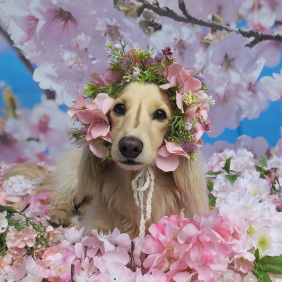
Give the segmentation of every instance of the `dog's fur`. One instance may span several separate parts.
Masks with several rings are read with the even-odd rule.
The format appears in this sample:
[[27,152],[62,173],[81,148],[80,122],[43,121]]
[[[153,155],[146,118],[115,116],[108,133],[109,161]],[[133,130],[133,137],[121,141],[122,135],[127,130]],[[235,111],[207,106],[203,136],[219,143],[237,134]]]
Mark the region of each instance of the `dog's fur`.
[[[54,223],[65,225],[69,224],[74,205],[80,203],[85,196],[92,196],[93,200],[87,209],[85,216],[81,223],[82,226],[86,226],[85,233],[89,233],[93,229],[108,231],[118,227],[121,232],[126,232],[132,237],[137,236],[139,232],[140,214],[140,208],[135,205],[131,186],[131,182],[139,169],[149,165],[154,166],[155,176],[155,183],[152,204],[152,219],[146,224],[156,223],[162,217],[166,215],[179,214],[181,209],[185,207],[185,214],[189,217],[195,213],[202,215],[208,211],[208,198],[201,154],[198,154],[198,161],[192,161],[181,156],[179,167],[173,172],[163,172],[155,166],[157,151],[164,143],[164,139],[168,137],[170,129],[169,125],[173,107],[166,93],[163,93],[157,85],[146,83],[147,84],[130,83],[118,95],[109,112],[109,117],[111,125],[112,142],[111,157],[113,161],[109,164],[103,163],[97,166],[99,159],[94,156],[90,150],[88,144],[81,149],[73,148],[65,154],[63,158],[58,162],[57,168],[50,180],[48,174],[40,167],[30,164],[14,165],[7,174],[6,178],[18,174],[23,175],[32,179],[41,176],[51,188],[52,200],[52,209],[49,214]],[[144,147],[142,152],[135,160],[141,165],[127,165],[120,162],[126,160],[119,151],[118,146],[120,139],[126,136],[138,137],[143,143]],[[167,119],[160,121],[153,118],[153,113],[159,109],[165,111]],[[125,115],[118,115],[113,110],[117,103],[123,103],[126,108]]]

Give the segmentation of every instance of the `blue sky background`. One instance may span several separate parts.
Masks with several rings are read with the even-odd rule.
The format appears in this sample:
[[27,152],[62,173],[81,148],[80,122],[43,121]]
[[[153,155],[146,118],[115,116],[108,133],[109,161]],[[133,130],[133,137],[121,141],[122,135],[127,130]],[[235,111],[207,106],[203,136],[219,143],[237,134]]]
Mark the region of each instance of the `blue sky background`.
[[[25,108],[32,109],[36,104],[40,103],[42,92],[37,83],[33,81],[32,77],[11,47],[5,42],[3,38],[0,38],[0,82],[4,82],[12,88],[12,91],[18,100],[20,108]],[[206,133],[203,137],[203,142],[212,144],[218,140],[226,141],[229,143],[234,144],[238,137],[242,135],[248,135],[253,138],[261,136],[265,138],[271,147],[275,147],[277,142],[281,138],[282,116],[282,104],[280,100],[275,102],[271,102],[269,107],[266,111],[262,112],[258,118],[253,120],[244,119],[236,130],[232,130],[227,128],[225,130],[221,135],[215,138],[210,138]],[[267,75],[270,76],[274,73],[280,73],[282,66],[282,60],[276,67],[272,68],[265,67],[262,72],[260,77]],[[0,98],[0,116],[4,116],[4,102],[1,95]],[[67,109],[64,105],[60,106],[61,110],[67,111]]]

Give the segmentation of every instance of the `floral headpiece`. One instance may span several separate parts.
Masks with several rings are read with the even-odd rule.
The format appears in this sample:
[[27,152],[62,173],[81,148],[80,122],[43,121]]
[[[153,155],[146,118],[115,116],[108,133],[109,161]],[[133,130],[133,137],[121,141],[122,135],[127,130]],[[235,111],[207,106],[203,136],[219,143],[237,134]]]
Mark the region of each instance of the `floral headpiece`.
[[[158,150],[157,155],[156,163],[159,168],[165,171],[174,171],[177,167],[179,163],[179,155],[192,160],[196,159],[198,150],[203,144],[201,137],[204,133],[211,131],[211,123],[208,119],[207,113],[209,109],[209,105],[214,105],[214,100],[203,91],[207,89],[203,80],[196,69],[190,68],[186,68],[177,63],[177,60],[169,47],[164,48],[161,53],[157,53],[154,57],[153,50],[149,50],[145,51],[137,47],[125,52],[126,45],[120,38],[119,43],[114,45],[110,42],[106,47],[108,47],[107,56],[112,58],[109,69],[102,75],[95,73],[90,76],[95,81],[88,81],[84,88],[84,95],[79,91],[78,96],[74,104],[74,108],[68,110],[68,114],[72,117],[72,124],[77,120],[83,125],[80,129],[72,129],[70,132],[70,139],[74,139],[76,145],[81,146],[85,141],[90,141],[90,148],[93,154],[105,161],[106,160],[110,161],[111,135],[110,124],[106,115],[114,101],[118,93],[130,82],[134,81],[140,83],[147,82],[157,84],[162,90],[168,94],[169,98],[175,105],[173,114],[171,118],[171,132],[163,147]],[[84,102],[85,96],[93,101]]]

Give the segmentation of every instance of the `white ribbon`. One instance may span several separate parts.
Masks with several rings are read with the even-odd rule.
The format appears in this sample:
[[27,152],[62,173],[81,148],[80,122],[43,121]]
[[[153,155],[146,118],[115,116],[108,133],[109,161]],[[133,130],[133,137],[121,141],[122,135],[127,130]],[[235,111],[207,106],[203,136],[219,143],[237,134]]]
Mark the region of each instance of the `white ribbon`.
[[[132,180],[132,189],[134,193],[133,194],[135,202],[136,205],[141,208],[140,232],[139,234],[140,240],[144,239],[145,233],[145,222],[151,219],[152,206],[151,208],[154,186],[154,182],[155,178],[153,169],[150,167],[145,167],[137,174],[134,180]],[[144,207],[143,201],[144,195],[144,191],[145,191],[149,188],[150,188],[148,193],[146,207],[146,220],[145,220],[143,211]],[[138,198],[139,195],[139,200]]]

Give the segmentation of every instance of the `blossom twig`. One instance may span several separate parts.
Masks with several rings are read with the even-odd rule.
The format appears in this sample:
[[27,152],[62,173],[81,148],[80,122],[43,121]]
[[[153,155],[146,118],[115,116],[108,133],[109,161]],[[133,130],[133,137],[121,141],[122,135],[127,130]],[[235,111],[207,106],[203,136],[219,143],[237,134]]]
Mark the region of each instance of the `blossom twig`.
[[[34,72],[34,68],[29,60],[25,57],[20,49],[16,47],[15,46],[12,40],[9,35],[0,25],[0,33],[14,50],[17,54],[19,58],[25,66],[32,76]],[[46,89],[42,89],[48,100],[54,100],[55,98],[55,92],[52,90]]]
[[166,10],[159,7],[151,4],[147,1],[143,0],[137,0],[143,4],[143,8],[146,8],[158,14],[158,15],[171,18],[176,21],[181,22],[194,24],[211,28],[211,29],[221,31],[226,30],[228,33],[233,31],[238,33],[247,38],[255,38],[250,43],[245,46],[249,47],[253,47],[260,42],[268,40],[282,42],[282,35],[276,35],[264,34],[253,29],[246,30],[240,29],[236,30],[232,29],[225,25],[213,22],[210,22],[199,19],[192,16],[188,13],[185,5],[184,0],[178,0],[180,10],[182,11],[185,17],[181,16],[177,14],[172,10],[166,7]]

